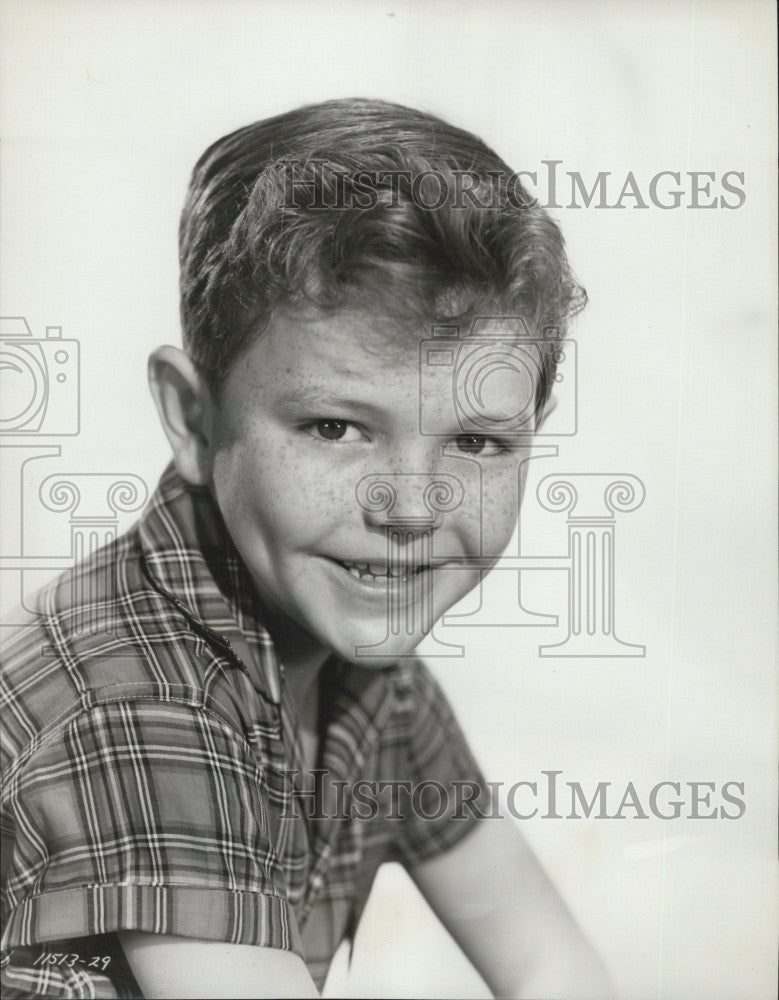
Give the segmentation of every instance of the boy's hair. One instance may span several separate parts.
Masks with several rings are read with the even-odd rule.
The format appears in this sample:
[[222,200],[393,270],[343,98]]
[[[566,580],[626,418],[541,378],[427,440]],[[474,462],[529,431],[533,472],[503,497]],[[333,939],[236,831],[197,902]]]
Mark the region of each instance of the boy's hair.
[[312,105],[246,126],[218,140],[203,154],[194,169],[180,223],[181,311],[185,348],[210,387],[217,392],[236,358],[267,325],[274,309],[288,303],[328,311],[345,306],[368,307],[409,322],[467,322],[478,314],[521,316],[534,336],[551,327],[555,330],[545,354],[535,406],[542,407],[550,392],[556,365],[556,340],[564,337],[568,319],[587,299],[570,271],[559,226],[526,193],[508,166],[476,136],[420,111],[377,100],[343,99]]

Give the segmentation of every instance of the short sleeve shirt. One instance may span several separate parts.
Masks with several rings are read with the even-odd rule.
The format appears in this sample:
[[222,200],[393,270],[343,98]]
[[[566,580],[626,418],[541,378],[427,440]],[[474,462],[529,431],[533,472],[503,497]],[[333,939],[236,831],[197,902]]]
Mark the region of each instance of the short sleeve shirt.
[[410,867],[453,846],[473,827],[486,796],[484,781],[440,688],[422,664],[412,659],[380,671],[330,659],[321,674],[322,722],[317,770],[305,772],[295,728],[295,714],[270,637],[260,621],[255,592],[207,489],[188,487],[170,467],[137,527],[52,583],[41,595],[36,620],[7,643],[2,676],[3,996],[100,997],[140,995],[114,934],[123,929],[281,948],[300,954],[320,988],[337,946],[353,933],[380,863],[395,859]]

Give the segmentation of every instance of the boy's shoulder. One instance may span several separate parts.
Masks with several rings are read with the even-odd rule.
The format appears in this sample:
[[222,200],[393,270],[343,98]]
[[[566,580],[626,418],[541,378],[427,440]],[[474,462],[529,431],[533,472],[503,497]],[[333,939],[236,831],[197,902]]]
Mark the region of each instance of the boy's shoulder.
[[[203,663],[214,659],[206,653],[207,629],[198,630],[196,609],[189,608],[181,586],[177,596],[174,580],[196,578],[197,549],[184,544],[185,529],[173,529],[169,514],[181,497],[167,472],[144,516],[129,531],[87,556],[41,589],[22,615],[14,615],[15,625],[3,628],[0,697],[5,707],[3,721],[10,743],[19,749],[54,733],[72,717],[101,703],[138,698],[182,699],[203,706],[209,697],[202,687]],[[167,518],[173,534],[168,538],[160,526]]]
[[43,587],[28,607],[13,616],[15,625],[3,628],[0,697],[4,706],[3,725],[10,744],[20,747],[56,731],[67,719],[101,701],[137,689],[157,687],[164,673],[166,656],[161,655],[177,631],[177,644],[184,645],[183,617],[147,579],[136,526],[123,536],[108,543]]
[[139,600],[153,600],[153,594],[143,574],[136,527],[124,535],[109,542],[61,573],[38,591],[30,601],[10,614],[11,624],[3,624],[3,674],[22,672],[26,666],[58,654],[63,660],[83,658],[113,637],[127,637],[128,607]]

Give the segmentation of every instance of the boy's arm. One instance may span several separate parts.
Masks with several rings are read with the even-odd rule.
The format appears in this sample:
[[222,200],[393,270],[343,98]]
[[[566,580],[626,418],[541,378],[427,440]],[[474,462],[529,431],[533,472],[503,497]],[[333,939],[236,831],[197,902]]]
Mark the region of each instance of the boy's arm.
[[509,818],[484,819],[477,823],[475,829],[448,852],[414,866],[410,874],[430,905],[497,997],[606,1000],[612,993],[606,971],[516,826]]
[[144,996],[161,1000],[169,998],[220,998],[311,998],[318,997],[318,992],[302,959],[294,953],[280,949],[137,932],[120,932],[120,940],[127,959]]

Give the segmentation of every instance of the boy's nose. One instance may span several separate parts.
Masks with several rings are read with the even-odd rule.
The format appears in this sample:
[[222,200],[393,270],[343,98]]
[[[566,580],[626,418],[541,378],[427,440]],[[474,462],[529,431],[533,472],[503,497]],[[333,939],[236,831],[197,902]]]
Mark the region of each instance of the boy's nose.
[[446,473],[378,473],[365,476],[357,483],[356,498],[367,524],[374,527],[395,526],[419,532],[440,528],[446,514],[458,508],[463,502],[465,494],[462,482],[456,476]]

